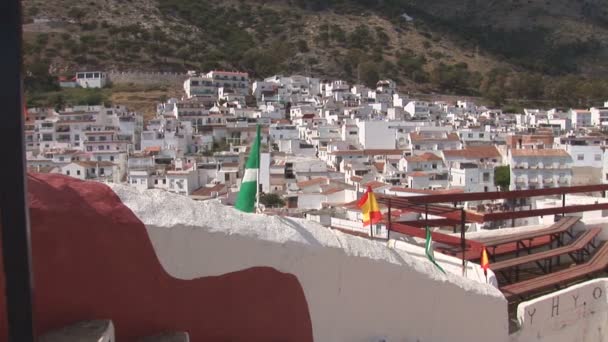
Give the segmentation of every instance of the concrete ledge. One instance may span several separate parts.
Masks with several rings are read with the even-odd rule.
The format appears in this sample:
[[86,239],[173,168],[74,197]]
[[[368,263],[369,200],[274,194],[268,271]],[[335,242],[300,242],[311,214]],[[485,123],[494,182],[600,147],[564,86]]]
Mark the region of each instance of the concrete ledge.
[[94,320],[92,321],[82,321],[55,331],[50,332],[40,337],[39,341],[42,342],[115,342],[114,331],[114,327],[112,321],[108,320]]

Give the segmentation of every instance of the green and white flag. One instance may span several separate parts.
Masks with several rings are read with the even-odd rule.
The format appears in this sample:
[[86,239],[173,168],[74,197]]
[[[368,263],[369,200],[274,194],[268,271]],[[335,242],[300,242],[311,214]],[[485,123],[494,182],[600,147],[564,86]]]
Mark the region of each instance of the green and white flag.
[[256,136],[251,148],[250,154],[246,164],[245,169],[237,199],[235,205],[236,209],[244,212],[251,213],[255,211],[257,193],[258,189],[258,175],[260,164],[260,145],[261,141],[260,126],[258,123],[256,131]]
[[427,225],[426,230],[426,238],[425,249],[425,253],[427,257],[439,270],[445,274],[446,273],[443,269],[443,268],[439,266],[434,257],[434,252],[432,246],[432,236],[430,228]]

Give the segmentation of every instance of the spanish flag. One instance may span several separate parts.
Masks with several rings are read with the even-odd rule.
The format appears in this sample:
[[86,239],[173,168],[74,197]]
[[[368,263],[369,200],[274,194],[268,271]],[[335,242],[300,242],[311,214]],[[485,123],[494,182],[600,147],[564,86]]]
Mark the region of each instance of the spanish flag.
[[489,260],[487,252],[485,247],[483,247],[482,252],[481,259],[481,263],[480,261],[481,266],[484,271],[484,275],[486,276],[486,281],[487,279],[487,271],[489,267]]
[[366,226],[377,223],[382,219],[382,215],[380,211],[379,207],[374,194],[370,186],[369,185],[366,192],[363,196],[358,202],[357,205],[362,211],[363,220],[364,226]]

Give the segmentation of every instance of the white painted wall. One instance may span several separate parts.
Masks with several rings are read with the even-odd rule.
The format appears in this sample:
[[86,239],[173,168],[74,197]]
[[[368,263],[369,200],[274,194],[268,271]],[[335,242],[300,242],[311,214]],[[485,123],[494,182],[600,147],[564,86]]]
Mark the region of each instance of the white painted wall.
[[510,338],[512,342],[534,341],[569,342],[604,341],[608,339],[608,302],[607,298],[608,286],[608,278],[601,278],[582,283],[541,297],[533,300],[521,303],[518,307],[517,317],[521,329]]
[[396,136],[395,129],[389,127],[390,123],[386,121],[361,121],[357,123],[359,130],[359,141],[364,149],[394,149],[396,145]]
[[[322,247],[313,235],[309,236],[311,246],[292,243],[286,245],[217,232],[213,233],[205,229],[177,226],[171,229],[148,226],[148,231],[160,261],[167,271],[177,278],[190,279],[207,276],[215,276],[257,266],[271,266],[283,272],[295,274],[302,285],[309,307],[315,341],[412,341],[507,341],[506,303],[503,298],[472,293],[449,282],[435,280],[401,263],[403,251],[393,250],[393,261],[375,260],[360,256],[348,255],[343,249]],[[383,244],[366,241],[359,238],[347,237],[348,243],[374,244],[378,248],[386,248]],[[462,315],[464,307],[468,313],[476,312],[483,313],[472,320],[470,314]],[[335,231],[337,238],[343,241],[345,235]],[[420,266],[427,268],[435,267],[429,263]],[[308,235],[304,229],[299,234]]]
[[[551,316],[553,297],[545,297],[521,304],[522,329],[514,335],[508,336],[507,302],[496,288],[450,273],[446,277],[429,262],[421,260],[420,249],[414,250],[388,247],[386,243],[359,238],[332,230],[309,221],[285,217],[245,214],[213,201],[197,202],[185,197],[158,190],[141,191],[124,185],[110,185],[121,199],[144,223],[160,263],[169,274],[179,279],[191,279],[221,275],[254,267],[266,266],[296,276],[301,285],[308,304],[315,341],[495,341],[499,342],[550,341],[605,341],[608,305],[605,298],[608,287],[606,279],[558,292],[560,306],[558,320]],[[527,227],[467,234],[469,238],[500,235],[543,227]],[[526,324],[525,309],[535,309],[534,320],[541,323]],[[459,261],[437,255],[441,263],[455,263],[458,269]],[[586,303],[583,309],[572,305],[572,295],[578,296],[577,303]],[[471,276],[479,278],[479,269]],[[167,209],[174,215],[166,216]]]
[[603,164],[603,155],[602,148],[598,145],[584,146],[570,145],[566,145],[565,150],[571,155],[572,159],[573,166],[577,167],[581,167],[585,166],[592,167],[601,168]]
[[262,192],[269,193],[271,189],[270,186],[270,164],[271,158],[270,153],[265,152],[260,154],[260,161],[259,178],[259,182],[262,186]]

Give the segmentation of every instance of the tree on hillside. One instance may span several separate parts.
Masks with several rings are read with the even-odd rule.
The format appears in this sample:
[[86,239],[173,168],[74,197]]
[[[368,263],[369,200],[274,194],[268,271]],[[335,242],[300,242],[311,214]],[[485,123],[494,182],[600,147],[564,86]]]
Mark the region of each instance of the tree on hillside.
[[379,72],[376,63],[370,62],[365,62],[359,65],[359,69],[360,79],[362,83],[371,88],[375,88],[377,83],[380,78]]

